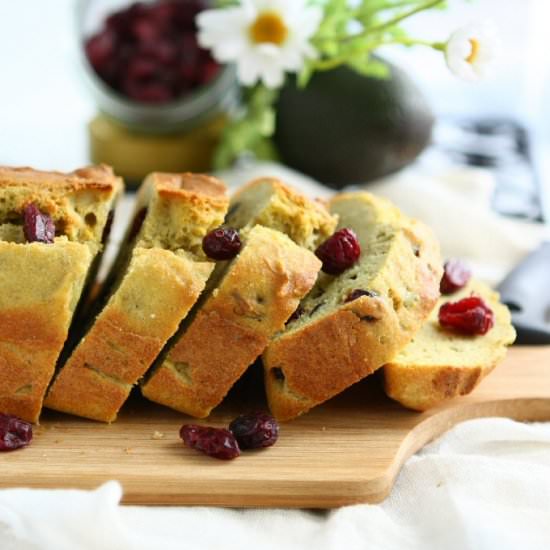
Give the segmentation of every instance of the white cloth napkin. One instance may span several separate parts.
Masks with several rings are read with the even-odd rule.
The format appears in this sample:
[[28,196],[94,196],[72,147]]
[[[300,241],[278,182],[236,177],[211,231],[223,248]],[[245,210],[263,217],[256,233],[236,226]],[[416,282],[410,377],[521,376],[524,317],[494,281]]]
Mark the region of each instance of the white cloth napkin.
[[198,507],[181,508],[117,506],[122,492],[119,483],[111,481],[92,492],[15,489],[0,491],[0,547],[4,550],[69,550],[82,549],[105,550],[244,550],[287,550],[304,549],[327,550],[425,550],[429,549],[446,550],[547,550],[550,545],[550,424],[522,424],[506,419],[484,419],[463,423],[410,459],[404,467],[390,497],[380,505],[356,505],[325,512],[298,510],[234,510]]
[[[119,506],[122,490],[117,481],[110,481],[94,491],[9,489],[0,491],[0,550],[68,550],[83,549],[106,550],[202,550],[223,548],[227,550],[360,549],[515,550],[519,549],[548,550],[550,546],[550,424],[523,424],[504,419],[480,419],[461,424],[421,451],[406,463],[389,498],[380,505],[355,505],[327,512],[299,510],[235,510],[199,507],[149,507]],[[541,227],[502,219],[489,211],[488,201],[493,183],[489,173],[476,170],[450,171],[435,177],[416,168],[367,188],[391,199],[407,212],[431,225],[440,239],[445,257],[458,256],[468,261],[478,276],[494,284],[525,255],[537,245],[542,236]],[[277,175],[314,196],[328,196],[330,191],[301,175],[274,164],[263,164],[243,167],[221,175],[232,187],[258,176]],[[127,203],[124,208],[126,217],[130,209]]]

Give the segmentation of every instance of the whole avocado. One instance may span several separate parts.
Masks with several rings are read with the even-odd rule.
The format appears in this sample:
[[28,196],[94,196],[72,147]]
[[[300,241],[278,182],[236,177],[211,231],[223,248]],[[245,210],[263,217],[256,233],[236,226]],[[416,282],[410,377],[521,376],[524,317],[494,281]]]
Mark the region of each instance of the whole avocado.
[[340,188],[351,183],[365,183],[397,171],[414,161],[430,141],[434,117],[424,96],[407,75],[394,65],[387,63],[391,75],[385,79],[364,76],[345,66],[328,71],[315,73],[305,88],[298,88],[294,78],[289,79],[281,92],[276,108],[276,126],[274,141],[282,162],[334,188]]

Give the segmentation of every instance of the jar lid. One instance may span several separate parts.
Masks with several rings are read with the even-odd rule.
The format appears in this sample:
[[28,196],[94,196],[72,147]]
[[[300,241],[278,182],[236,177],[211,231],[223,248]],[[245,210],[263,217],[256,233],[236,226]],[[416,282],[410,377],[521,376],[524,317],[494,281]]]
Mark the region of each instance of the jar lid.
[[183,132],[160,135],[136,132],[102,114],[98,114],[88,125],[91,161],[95,163],[105,163],[112,166],[116,173],[125,178],[130,185],[140,183],[146,175],[154,171],[175,172],[209,172],[213,154],[226,121],[225,115],[219,115],[207,122],[187,132]]

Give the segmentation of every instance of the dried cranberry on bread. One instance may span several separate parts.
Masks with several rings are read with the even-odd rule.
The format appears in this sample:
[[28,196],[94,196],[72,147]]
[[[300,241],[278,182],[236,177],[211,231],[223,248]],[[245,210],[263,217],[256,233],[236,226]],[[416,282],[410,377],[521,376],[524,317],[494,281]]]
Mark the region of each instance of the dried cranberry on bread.
[[[414,338],[383,370],[385,390],[388,396],[409,408],[422,411],[438,405],[452,398],[470,393],[485,376],[505,357],[508,346],[512,344],[515,338],[515,331],[511,323],[511,316],[507,307],[500,303],[499,294],[480,281],[472,280],[458,292],[442,297],[428,320]],[[494,325],[486,334],[469,335],[441,327],[438,320],[439,307],[445,303],[458,301],[471,295],[480,296],[494,313]]]
[[186,323],[162,362],[152,372],[142,386],[142,393],[149,399],[197,417],[206,417],[214,407],[220,403],[234,383],[265,348],[273,334],[283,329],[285,323],[314,284],[321,264],[308,248],[313,249],[333,231],[337,221],[322,204],[310,200],[275,179],[264,178],[246,185],[233,196],[226,221],[227,225],[239,229],[243,243],[240,253],[228,264],[222,261],[208,284],[209,293],[190,322]]
[[214,263],[205,257],[201,246],[204,235],[222,223],[228,204],[225,186],[219,180],[205,175],[154,173],[147,177],[139,191],[135,214],[127,232],[125,243],[114,266],[107,295],[103,297],[103,307],[59,372],[48,393],[45,403],[47,407],[101,421],[112,422],[134,386],[144,374],[195,303],[214,267]]
[[[86,167],[70,173],[36,171],[30,168],[0,168],[0,300],[0,413],[15,415],[32,422],[38,421],[45,392],[52,377],[78,304],[84,301],[86,292],[94,278],[117,196],[122,192],[123,184],[107,166]],[[52,242],[29,241],[29,229],[24,222],[25,212],[35,208],[35,213],[54,223],[55,235]]]
[[330,211],[339,217],[339,228],[350,228],[357,234],[362,253],[356,263],[338,275],[322,274],[315,286],[301,304],[300,315],[272,340],[263,355],[266,391],[270,408],[279,420],[290,420],[332,397],[389,362],[415,335],[427,318],[438,300],[442,270],[438,243],[430,230],[423,224],[407,217],[388,201],[365,192],[339,194],[330,201]]

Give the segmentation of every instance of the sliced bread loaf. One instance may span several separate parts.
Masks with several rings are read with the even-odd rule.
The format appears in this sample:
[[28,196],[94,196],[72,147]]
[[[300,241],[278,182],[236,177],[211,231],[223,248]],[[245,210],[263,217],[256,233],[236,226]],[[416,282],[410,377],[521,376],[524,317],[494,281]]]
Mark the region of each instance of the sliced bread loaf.
[[[71,322],[78,304],[85,299],[86,282],[94,279],[100,253],[107,235],[115,200],[124,187],[122,183],[107,166],[85,168],[68,174],[35,171],[29,168],[0,168],[0,301],[0,413],[12,414],[32,422],[38,421],[45,392],[54,373],[56,362],[66,340]],[[55,237],[52,243],[26,241],[23,222],[23,210],[32,203],[41,213],[50,215],[55,227]]]
[[239,229],[244,245],[239,254],[229,265],[222,261],[208,284],[212,291],[189,324],[185,325],[165,357],[142,386],[143,395],[152,400],[197,417],[206,417],[215,406],[219,404],[235,382],[264,349],[275,332],[280,331],[303,297],[313,286],[321,264],[315,256],[303,246],[313,248],[332,233],[336,222],[323,205],[311,201],[274,179],[262,179],[247,185],[233,197],[226,221],[228,225]]
[[204,256],[201,245],[204,235],[222,223],[228,204],[223,183],[208,176],[192,174],[166,174],[154,173],[145,180],[138,195],[136,213],[127,234],[126,243],[115,265],[108,296],[104,296],[105,304],[58,374],[48,393],[45,403],[47,407],[97,420],[109,422],[114,420],[133,387],[153,362],[167,341],[172,336],[199,296],[215,265]]
[[330,212],[339,216],[339,228],[352,228],[358,236],[362,251],[358,262],[338,276],[322,275],[313,289],[301,304],[301,315],[273,339],[263,355],[266,391],[270,408],[279,420],[289,420],[330,398],[387,363],[413,338],[437,302],[442,271],[438,244],[431,231],[422,224],[403,215],[389,202],[365,192],[339,194],[330,202]]
[[[383,369],[385,390],[388,396],[409,408],[417,410],[424,410],[438,405],[457,396],[470,393],[476,386],[505,356],[507,348],[515,340],[515,332],[511,324],[511,317],[508,308],[500,303],[498,294],[479,281],[471,281],[467,286],[452,295],[442,297],[428,320],[412,341],[389,363]],[[480,296],[493,311],[495,320],[493,328],[485,335],[466,335],[441,328],[438,321],[439,306],[447,302],[454,302],[472,294]]]

